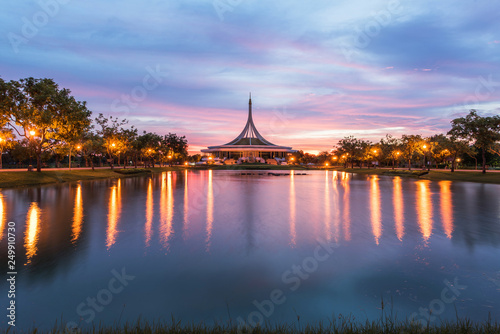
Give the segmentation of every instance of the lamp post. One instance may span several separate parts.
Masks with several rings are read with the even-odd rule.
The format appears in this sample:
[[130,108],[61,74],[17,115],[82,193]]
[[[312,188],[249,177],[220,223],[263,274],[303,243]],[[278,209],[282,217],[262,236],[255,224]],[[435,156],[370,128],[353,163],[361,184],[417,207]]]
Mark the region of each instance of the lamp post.
[[395,169],[395,161],[400,159],[399,158],[399,157],[401,153],[398,151],[396,151],[395,154],[396,154],[396,158],[393,158],[393,168],[391,169]]
[[[429,147],[425,144],[422,146],[424,150],[424,164],[423,168],[425,171],[426,167],[426,160],[427,150],[428,152],[427,147]],[[430,170],[430,166],[428,166],[428,170]]]
[[31,150],[30,151],[30,157],[29,162],[28,171],[31,171],[33,167],[32,164],[32,156],[31,154],[32,150],[35,154],[34,139],[35,135],[36,137],[36,131],[33,129],[32,129],[28,131],[29,135],[28,137],[27,135],[28,141],[29,141]]

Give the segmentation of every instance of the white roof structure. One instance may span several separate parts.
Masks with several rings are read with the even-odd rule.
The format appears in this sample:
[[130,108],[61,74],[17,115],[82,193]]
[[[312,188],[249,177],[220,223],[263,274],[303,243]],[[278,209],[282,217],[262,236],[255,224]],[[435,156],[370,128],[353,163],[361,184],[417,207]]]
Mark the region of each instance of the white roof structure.
[[216,146],[210,146],[206,149],[200,151],[204,153],[229,152],[241,152],[243,157],[248,155],[244,152],[254,152],[249,156],[255,156],[255,153],[262,152],[289,153],[297,152],[290,147],[275,145],[264,138],[258,131],[254,123],[252,115],[252,104],[251,95],[250,93],[248,117],[246,124],[242,132],[234,139],[227,144]]

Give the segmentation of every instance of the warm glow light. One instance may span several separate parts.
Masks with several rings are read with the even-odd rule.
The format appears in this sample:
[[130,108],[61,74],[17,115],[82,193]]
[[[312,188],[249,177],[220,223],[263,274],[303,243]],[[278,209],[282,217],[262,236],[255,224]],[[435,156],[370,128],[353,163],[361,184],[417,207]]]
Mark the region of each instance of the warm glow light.
[[185,165],[188,166],[188,162],[185,162]]
[[35,136],[36,132],[33,130],[29,131],[29,132],[31,136]]
[[168,244],[170,236],[172,233],[172,225],[174,210],[174,202],[172,184],[172,172],[162,172],[162,180],[160,202],[160,219],[161,227],[160,227],[162,243],[165,248],[168,248]]
[[185,170],[184,176],[185,180],[184,185],[184,223],[183,232],[184,238],[186,238],[189,225],[189,208],[188,187],[188,170]]
[[416,207],[418,222],[424,240],[428,242],[428,240],[432,234],[433,224],[433,219],[432,215],[433,213],[431,193],[429,186],[429,181],[417,181],[417,196]]
[[334,155],[333,160],[337,160],[337,156],[335,156]]
[[6,213],[4,199],[3,195],[0,192],[0,241],[2,240],[5,226],[6,217]]
[[375,238],[375,241],[378,246],[379,240],[382,234],[381,209],[379,182],[378,176],[374,175],[376,176],[372,176],[370,184],[370,205],[371,217],[372,231]]
[[396,234],[399,240],[402,241],[404,234],[404,204],[402,186],[402,179],[399,177],[395,177],[393,180],[393,198],[394,214],[395,226]]
[[427,147],[427,145],[424,144],[423,147],[425,150]]
[[208,178],[207,197],[207,202],[206,231],[207,235],[206,240],[206,248],[207,252],[209,251],[211,243],[214,215],[213,217],[214,211],[214,207],[213,184],[213,177],[212,170],[209,170]]
[[116,241],[116,237],[118,232],[117,227],[120,217],[121,213],[121,179],[117,179],[117,184],[111,187],[109,202],[108,207],[108,217],[107,238],[106,245],[108,250],[113,246]]
[[145,241],[146,247],[150,247],[150,242],[152,235],[152,226],[154,211],[153,188],[153,179],[149,178],[147,191],[146,206],[146,211],[145,216],[146,220],[145,229]]
[[72,243],[76,243],[81,233],[83,220],[83,204],[81,190],[81,184],[78,184],[76,191],[74,208],[74,212],[72,228]]
[[76,150],[80,150],[81,148],[81,146],[79,144],[76,148],[78,149]]
[[452,181],[439,181],[440,189],[440,204],[441,218],[442,222],[444,231],[448,238],[451,239],[454,228],[453,215],[453,209],[451,188]]
[[325,231],[326,239],[329,240],[331,239],[331,231],[330,218],[331,220],[330,204],[331,198],[330,200],[329,177],[329,173],[330,172],[326,171],[325,177],[325,192],[324,201],[325,213],[324,217],[325,227]]
[[396,152],[396,155],[400,155],[401,154],[398,150],[398,152]]
[[293,169],[290,173],[290,182],[289,201],[290,219],[289,217],[290,223],[290,244],[293,248],[296,244],[296,205],[295,186],[294,177],[294,173]]
[[375,148],[374,153],[377,153],[377,150]]
[[456,161],[459,162],[462,160],[459,158],[457,158]]
[[153,150],[149,149],[148,148],[148,152],[151,152]]
[[114,147],[116,146],[115,143],[112,143],[111,146]]
[[[344,204],[343,211],[343,222],[344,238],[347,242],[351,240],[351,229],[350,206],[350,185],[348,176],[344,178],[342,178],[341,183],[344,189],[344,193],[343,204]],[[348,175],[347,172],[346,175]]]
[[326,163],[326,167],[327,166],[330,164]]
[[38,238],[40,231],[40,210],[37,203],[33,202],[30,207],[27,216],[25,236],[25,246],[26,250],[27,264],[31,262],[32,257],[36,255]]
[[[333,201],[333,207],[334,209],[332,215],[333,221],[333,237],[335,242],[339,242],[340,230],[340,219],[341,221],[340,214],[340,197],[338,187],[338,183],[337,178],[332,178],[332,195],[331,197]],[[331,239],[331,235],[332,233],[329,233],[328,238]]]

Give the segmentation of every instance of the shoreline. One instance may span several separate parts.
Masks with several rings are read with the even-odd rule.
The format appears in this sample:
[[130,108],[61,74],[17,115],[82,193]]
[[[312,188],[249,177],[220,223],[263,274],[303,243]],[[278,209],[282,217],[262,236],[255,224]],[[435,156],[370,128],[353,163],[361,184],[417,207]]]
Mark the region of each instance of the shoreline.
[[34,171],[5,171],[0,172],[0,189],[7,188],[17,188],[79,181],[94,180],[112,178],[123,178],[147,175],[151,173],[160,173],[166,171],[205,170],[233,170],[237,171],[252,170],[262,170],[267,171],[276,170],[291,171],[289,170],[310,171],[334,171],[367,175],[393,176],[405,177],[435,181],[457,181],[496,184],[500,184],[500,172],[490,172],[483,174],[479,171],[466,171],[460,170],[453,172],[446,170],[432,170],[428,172],[420,169],[415,169],[411,171],[399,169],[371,168],[354,168],[328,167],[317,167],[313,168],[304,166],[296,165],[277,166],[273,165],[244,165],[216,166],[191,166],[187,167],[183,166],[145,168],[140,168],[136,169],[132,167],[124,169],[120,168],[111,169],[109,168],[102,168],[93,170],[75,168],[70,171],[66,169],[43,171],[39,173]]

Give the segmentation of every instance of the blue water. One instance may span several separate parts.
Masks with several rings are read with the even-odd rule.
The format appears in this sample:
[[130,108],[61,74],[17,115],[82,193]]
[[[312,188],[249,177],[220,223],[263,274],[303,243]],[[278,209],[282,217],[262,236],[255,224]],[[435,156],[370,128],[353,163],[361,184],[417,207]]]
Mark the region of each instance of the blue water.
[[[338,315],[350,315],[360,321],[379,319],[383,312],[399,319],[411,318],[422,323],[456,319],[456,314],[476,320],[500,320],[500,185],[406,179],[309,170],[306,175],[292,175],[273,176],[264,171],[252,171],[252,175],[241,175],[242,171],[186,171],[117,180],[105,180],[0,191],[0,254],[3,272],[7,272],[7,224],[14,221],[16,227],[16,329],[49,328],[61,320],[70,327],[84,328],[93,324],[121,324],[138,320],[171,321],[172,317],[185,323],[193,322],[246,324],[251,327],[259,323],[305,323],[327,322]],[[7,305],[8,284],[2,281],[2,305]],[[2,314],[1,326],[6,329],[9,319]]]

